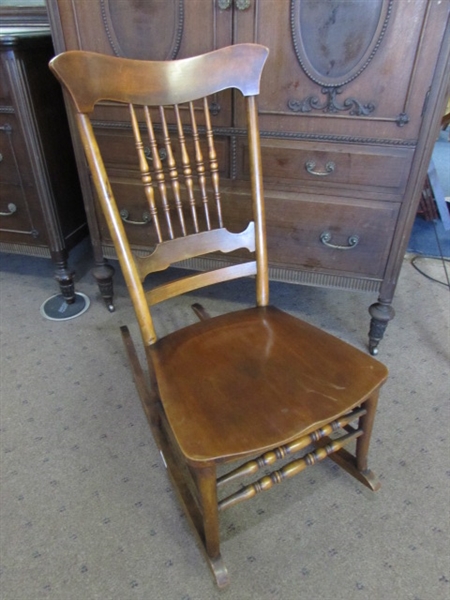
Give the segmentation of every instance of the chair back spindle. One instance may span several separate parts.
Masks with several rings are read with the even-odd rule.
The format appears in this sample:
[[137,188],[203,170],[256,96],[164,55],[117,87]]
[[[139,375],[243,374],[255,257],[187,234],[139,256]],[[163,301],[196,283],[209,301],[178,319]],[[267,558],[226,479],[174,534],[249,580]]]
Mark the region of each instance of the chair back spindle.
[[168,200],[165,178],[162,163],[158,149],[151,117],[150,111],[148,106],[144,106],[145,117],[149,139],[151,154],[151,159],[153,163],[155,181],[157,181],[168,231],[168,235],[170,239],[174,239],[174,235],[170,213],[170,208]]
[[190,101],[189,106],[192,130],[192,135],[195,151],[195,157],[198,180],[204,212],[206,227],[209,231],[211,228],[211,224],[208,203],[208,198],[206,190],[206,182],[205,169],[203,155],[200,143],[200,139],[195,114],[194,103]]
[[131,104],[129,105],[130,111],[132,128],[134,136],[136,148],[138,156],[142,182],[144,187],[146,199],[147,199],[151,216],[156,230],[158,241],[162,243],[162,238],[158,214],[155,201],[154,190],[152,184],[152,179],[147,159],[144,150],[144,146],[141,137],[137,118],[134,106]]

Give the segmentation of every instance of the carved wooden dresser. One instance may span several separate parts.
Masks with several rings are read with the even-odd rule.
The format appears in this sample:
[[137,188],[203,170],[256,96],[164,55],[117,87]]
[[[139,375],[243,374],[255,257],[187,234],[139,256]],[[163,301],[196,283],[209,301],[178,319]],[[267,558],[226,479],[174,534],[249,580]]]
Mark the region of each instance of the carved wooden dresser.
[[[374,354],[388,322],[393,316],[392,300],[445,101],[449,69],[449,0],[378,0],[349,2],[340,0],[149,0],[145,2],[113,0],[47,0],[56,51],[83,49],[141,59],[173,59],[195,55],[236,42],[258,42],[271,48],[263,78],[259,107],[267,219],[271,279],[302,284],[363,291],[379,295],[371,308],[370,351]],[[106,104],[95,115],[108,168],[113,175],[115,193],[136,249],[147,249],[153,237],[143,201],[137,198],[131,132],[114,108]],[[246,194],[248,181],[242,108],[238,98],[221,94],[211,102],[212,122],[222,137],[219,150],[225,163],[220,176],[229,186],[231,216],[237,227],[246,216],[238,199]],[[97,265],[96,274],[107,302],[111,304],[111,269],[104,259],[114,256],[107,230],[96,204],[82,152],[75,136],[74,140]],[[184,266],[202,269],[201,259]]]
[[65,299],[69,302],[74,298],[73,275],[67,264],[68,251],[88,233],[85,214],[62,93],[48,69],[48,62],[54,53],[46,14],[36,21],[33,11],[26,11],[24,16],[19,9],[12,7],[3,16],[0,34],[0,251],[52,258],[56,268],[55,275]]

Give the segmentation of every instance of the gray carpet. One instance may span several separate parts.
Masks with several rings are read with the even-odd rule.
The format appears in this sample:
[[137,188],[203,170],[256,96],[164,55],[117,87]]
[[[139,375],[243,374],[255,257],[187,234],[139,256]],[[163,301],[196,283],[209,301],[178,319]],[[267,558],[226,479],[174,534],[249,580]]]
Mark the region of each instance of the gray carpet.
[[[52,322],[41,317],[39,307],[56,289],[49,261],[3,254],[1,258],[1,542],[0,579],[2,600],[214,600],[280,599],[341,600],[447,600],[450,592],[449,545],[449,290],[417,273],[406,257],[394,304],[398,315],[388,328],[378,357],[390,368],[390,378],[383,391],[371,450],[371,466],[382,479],[382,490],[372,495],[328,460],[249,503],[228,510],[222,518],[223,553],[232,581],[227,592],[217,591],[174,496],[147,426],[129,373],[118,328],[126,322],[137,340],[137,330],[121,278],[116,278],[116,313],[109,314],[97,297],[97,289],[88,272],[88,257],[82,245],[71,259],[78,272],[77,289],[92,298],[89,311],[74,321]],[[376,299],[365,294],[272,284],[272,303],[364,348],[368,326],[367,306]],[[195,319],[188,305],[198,299],[214,314],[251,303],[252,282],[230,284],[157,309],[160,333]],[[433,277],[443,279],[441,264],[431,260],[424,266]]]

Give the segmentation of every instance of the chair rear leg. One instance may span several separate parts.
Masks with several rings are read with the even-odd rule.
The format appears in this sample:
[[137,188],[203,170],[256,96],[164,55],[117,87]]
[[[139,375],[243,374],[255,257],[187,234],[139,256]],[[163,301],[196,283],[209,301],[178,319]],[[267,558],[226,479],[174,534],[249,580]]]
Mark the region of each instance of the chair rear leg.
[[153,433],[158,442],[159,437],[160,421],[158,408],[159,398],[156,389],[156,381],[149,362],[148,366],[151,386],[148,385],[140,362],[136,350],[135,346],[127,326],[121,326],[120,330],[129,361],[134,382],[145,413]]

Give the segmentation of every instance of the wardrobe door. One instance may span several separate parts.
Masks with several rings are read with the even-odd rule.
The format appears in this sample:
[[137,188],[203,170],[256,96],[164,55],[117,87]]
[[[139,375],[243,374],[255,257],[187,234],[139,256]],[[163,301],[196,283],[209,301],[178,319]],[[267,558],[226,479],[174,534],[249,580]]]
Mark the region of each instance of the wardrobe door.
[[[261,95],[259,99],[261,130],[332,136],[365,138],[376,142],[396,140],[405,144],[417,140],[427,95],[433,79],[434,69],[440,50],[448,15],[448,3],[420,0],[412,2],[388,0],[277,0],[252,0],[251,7],[235,18],[235,42],[252,41],[269,46],[270,53],[263,75]],[[239,116],[239,124],[245,121]]]

